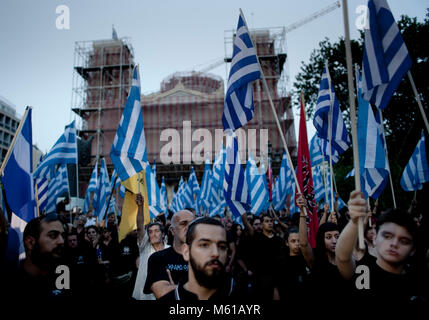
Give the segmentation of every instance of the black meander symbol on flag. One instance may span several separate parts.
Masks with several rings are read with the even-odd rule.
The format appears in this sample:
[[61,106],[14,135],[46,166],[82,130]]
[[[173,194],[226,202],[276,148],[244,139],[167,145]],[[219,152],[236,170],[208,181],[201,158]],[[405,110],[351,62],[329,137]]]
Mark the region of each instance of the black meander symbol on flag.
[[307,202],[307,206],[309,210],[310,214],[311,213],[315,212],[313,211],[315,206],[314,201],[314,190],[313,186],[309,184],[310,176],[309,168],[308,164],[308,160],[303,156],[302,160],[303,164],[302,171],[303,169],[303,192]]

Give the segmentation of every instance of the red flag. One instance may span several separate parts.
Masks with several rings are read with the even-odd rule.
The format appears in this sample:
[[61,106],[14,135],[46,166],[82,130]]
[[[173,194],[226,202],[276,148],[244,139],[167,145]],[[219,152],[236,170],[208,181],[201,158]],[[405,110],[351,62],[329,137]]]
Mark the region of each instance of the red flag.
[[315,248],[316,242],[316,236],[318,228],[317,206],[316,205],[310,159],[309,149],[307,135],[305,113],[305,106],[303,100],[303,95],[301,95],[301,110],[299,130],[299,137],[297,161],[297,179],[307,203],[307,211],[308,215],[307,230],[308,241],[312,248]]
[[271,160],[272,159],[268,158],[268,177],[267,181],[269,192],[269,198],[270,202],[272,201],[272,197],[273,183],[273,178],[271,164]]

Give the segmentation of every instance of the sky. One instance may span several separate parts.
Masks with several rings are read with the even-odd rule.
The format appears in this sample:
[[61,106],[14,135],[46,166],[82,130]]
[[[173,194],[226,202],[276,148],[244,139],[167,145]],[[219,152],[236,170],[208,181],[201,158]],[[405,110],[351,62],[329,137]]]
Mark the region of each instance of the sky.
[[[285,27],[335,2],[331,0],[295,0],[195,1],[182,1],[164,0],[160,1],[132,0],[113,1],[105,0],[81,1],[65,1],[1,0],[0,5],[0,95],[14,104],[18,115],[22,116],[27,105],[33,106],[33,142],[44,152],[48,151],[63,132],[66,125],[76,118],[71,110],[74,57],[74,46],[76,41],[97,40],[111,38],[113,24],[119,37],[129,37],[134,49],[135,60],[140,66],[142,93],[158,91],[161,81],[174,72],[201,69],[225,56],[224,31],[236,29],[240,7],[250,28]],[[342,7],[337,9],[286,34],[287,44],[285,50],[288,56],[287,66],[291,86],[302,62],[308,62],[311,53],[326,36],[333,41],[344,35]],[[389,0],[389,4],[396,19],[405,14],[423,21],[429,2],[422,0]],[[351,39],[359,37],[355,22],[359,18],[358,7],[366,4],[365,0],[348,0]],[[57,7],[63,5],[69,7],[70,29],[58,29],[55,23],[62,12],[56,13]],[[225,79],[226,75],[225,64],[209,71]],[[308,124],[309,139],[315,131],[310,120]],[[299,119],[298,111],[294,110],[296,131]]]

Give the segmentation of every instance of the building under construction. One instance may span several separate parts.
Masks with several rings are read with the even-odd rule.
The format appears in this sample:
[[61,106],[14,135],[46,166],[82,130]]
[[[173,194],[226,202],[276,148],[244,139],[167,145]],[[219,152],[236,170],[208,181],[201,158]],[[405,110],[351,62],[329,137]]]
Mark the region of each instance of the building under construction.
[[[198,137],[194,142],[193,135],[198,135],[200,129],[207,130],[212,137],[216,137],[216,129],[222,130],[222,117],[225,90],[224,80],[217,76],[201,72],[183,72],[172,74],[163,81],[159,92],[142,96],[143,119],[146,139],[148,160],[157,162],[157,175],[159,180],[164,176],[168,185],[176,184],[182,175],[186,179],[193,165],[200,181],[204,168],[204,163],[197,164],[190,161],[194,149],[199,143]],[[109,154],[130,87],[134,60],[132,47],[127,39],[123,39],[77,42],[75,48],[75,59],[72,110],[81,117],[80,128],[80,136],[86,141],[92,141],[90,147],[90,160],[87,164],[79,166],[79,179],[81,186],[81,195],[85,190],[93,167],[98,159],[105,156],[110,172],[112,168]],[[283,45],[285,36],[282,28],[253,30],[251,33],[268,86],[292,157],[296,156],[296,140],[292,110],[290,106],[290,98],[285,92],[283,69],[286,58]],[[253,83],[254,91],[255,112],[254,117],[244,128],[247,135],[264,129],[268,129],[268,155],[272,158],[273,170],[277,175],[283,151],[283,145],[269,103],[268,94],[264,89],[260,80]],[[231,62],[234,31],[225,31],[225,63]],[[173,141],[165,129],[172,129],[179,133],[180,145],[169,149],[167,145]],[[211,141],[212,152],[209,156],[214,159],[216,150],[220,148],[219,141]],[[257,157],[261,155],[258,141],[252,148],[252,155]],[[167,163],[163,160],[169,156],[180,160]],[[184,126],[190,122],[191,128]],[[201,151],[203,159],[206,152]],[[255,140],[259,139],[258,133]]]

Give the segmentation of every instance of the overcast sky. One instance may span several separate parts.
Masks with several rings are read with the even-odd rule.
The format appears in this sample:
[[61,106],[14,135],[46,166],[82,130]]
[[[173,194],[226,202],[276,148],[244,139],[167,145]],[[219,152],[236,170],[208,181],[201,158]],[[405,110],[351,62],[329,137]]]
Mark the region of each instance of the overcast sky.
[[[111,37],[113,24],[119,37],[130,37],[135,55],[135,62],[140,64],[142,92],[146,93],[159,90],[160,81],[174,72],[203,68],[212,62],[224,57],[224,31],[236,28],[240,7],[242,9],[250,28],[278,27],[287,26],[335,2],[331,0],[307,0],[295,1],[289,0],[269,1],[252,0],[238,1],[185,1],[133,1],[129,0],[115,1],[65,1],[1,0],[0,5],[0,94],[15,105],[18,115],[23,115],[26,104],[33,106],[33,141],[44,152],[48,151],[62,133],[65,126],[76,117],[71,111],[74,46],[75,41],[107,39]],[[325,36],[335,41],[344,34],[342,8],[337,9],[287,34],[287,47],[289,75],[292,83],[302,61],[308,61],[311,52]],[[396,19],[405,14],[423,20],[429,3],[423,0],[389,0],[389,4]],[[60,30],[56,29],[56,7],[65,4],[70,10],[70,30]],[[357,17],[356,8],[367,3],[363,0],[349,0],[349,10],[351,37],[356,39],[358,34],[355,24]],[[225,78],[225,65],[210,71]],[[309,137],[315,131],[309,122]],[[296,124],[300,118],[295,117]]]

